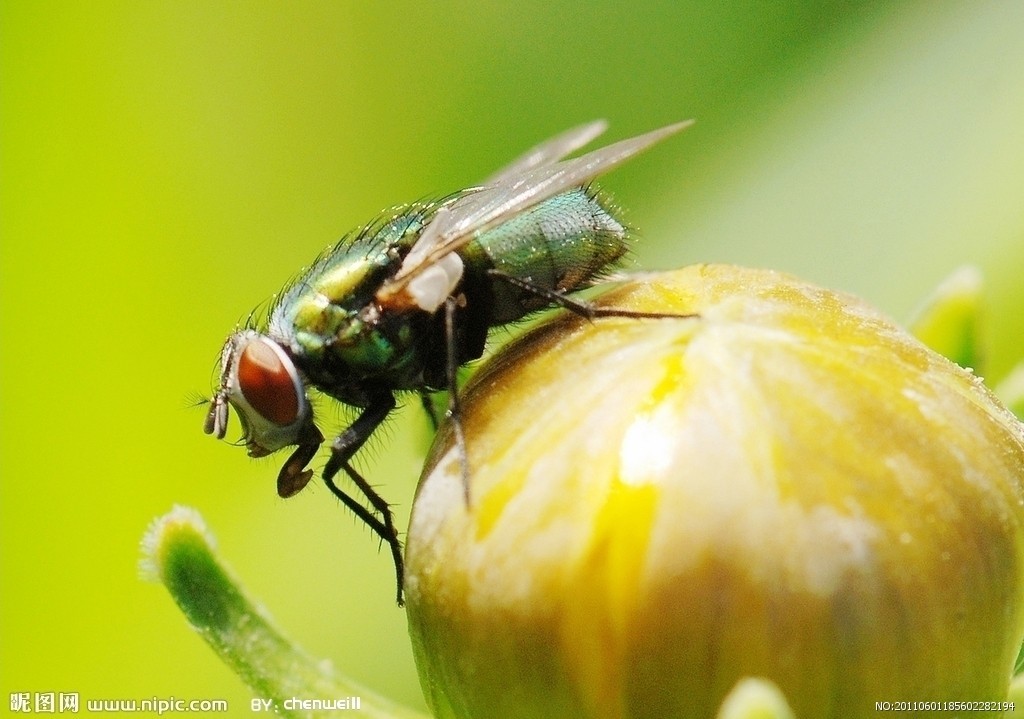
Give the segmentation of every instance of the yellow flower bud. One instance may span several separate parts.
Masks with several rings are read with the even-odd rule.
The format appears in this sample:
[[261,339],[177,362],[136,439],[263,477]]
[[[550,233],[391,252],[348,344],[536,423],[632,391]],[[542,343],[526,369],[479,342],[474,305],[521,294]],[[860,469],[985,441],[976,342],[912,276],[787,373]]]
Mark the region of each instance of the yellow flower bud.
[[760,677],[777,686],[797,717],[876,717],[876,702],[1003,700],[1024,627],[1024,428],[975,377],[929,349],[858,299],[775,273],[724,266],[700,266],[634,280],[599,298],[598,305],[647,312],[699,313],[692,319],[581,318],[565,311],[511,344],[482,367],[463,396],[462,417],[468,450],[469,506],[464,499],[461,461],[450,430],[441,434],[419,487],[407,540],[407,602],[416,658],[428,700],[438,717],[523,718],[711,717],[744,677]]

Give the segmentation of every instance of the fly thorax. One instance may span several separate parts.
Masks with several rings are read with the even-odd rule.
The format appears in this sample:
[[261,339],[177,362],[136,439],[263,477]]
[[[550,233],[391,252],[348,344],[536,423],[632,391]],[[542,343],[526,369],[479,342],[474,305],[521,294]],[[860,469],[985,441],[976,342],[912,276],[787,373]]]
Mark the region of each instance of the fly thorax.
[[321,363],[328,360],[337,347],[358,344],[367,326],[367,319],[362,313],[331,302],[324,295],[314,294],[297,304],[289,322],[280,324],[282,342],[289,347],[299,363],[305,371],[314,370]]
[[392,337],[385,336],[380,327],[380,311],[372,304],[356,312],[349,312],[346,320],[338,325],[333,336],[324,343],[322,359],[323,367],[341,381],[358,382],[382,373],[392,364],[395,354],[401,350]]

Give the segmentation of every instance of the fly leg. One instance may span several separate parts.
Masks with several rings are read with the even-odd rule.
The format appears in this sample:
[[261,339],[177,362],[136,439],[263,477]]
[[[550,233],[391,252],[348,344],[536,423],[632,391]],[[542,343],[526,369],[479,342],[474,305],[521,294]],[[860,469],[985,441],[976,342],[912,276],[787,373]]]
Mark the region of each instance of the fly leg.
[[602,317],[622,317],[640,319],[682,319],[699,317],[696,313],[668,313],[644,312],[622,309],[599,307],[583,300],[574,299],[560,292],[535,285],[530,282],[491,268],[488,273],[491,277],[507,283],[575,313],[590,320]]
[[435,405],[432,396],[426,391],[420,391],[420,397],[423,409],[428,418],[429,422],[434,433],[439,429],[440,423]]
[[[403,594],[404,564],[401,547],[390,506],[350,464],[350,460],[396,405],[394,397],[391,393],[382,393],[375,397],[354,422],[333,441],[331,448],[332,454],[325,467],[323,474],[324,482],[332,493],[348,507],[390,547],[395,567],[397,588],[397,604],[404,605]],[[380,514],[379,518],[338,486],[334,480],[339,470],[343,470],[369,502],[373,509]]]
[[404,605],[403,591],[404,575],[404,563],[401,544],[398,536],[390,506],[356,470],[347,461],[342,465],[349,477],[380,514],[384,521],[379,520],[356,501],[349,502],[343,498],[344,493],[334,484],[333,480],[325,480],[332,492],[355,511],[354,505],[360,509],[356,513],[384,541],[388,543],[394,563],[396,576],[396,601],[399,607]]
[[396,403],[394,396],[389,392],[385,391],[373,394],[367,406],[351,425],[340,434],[333,442],[331,448],[332,455],[325,466],[324,473],[325,478],[334,476],[355,454],[395,407]]
[[470,491],[468,457],[465,438],[461,421],[457,376],[458,367],[455,328],[455,313],[460,300],[450,295],[445,301],[445,334],[447,355],[446,360],[446,375],[449,397],[448,409],[446,415],[454,431],[456,448],[460,462],[464,499],[466,507],[470,507]]

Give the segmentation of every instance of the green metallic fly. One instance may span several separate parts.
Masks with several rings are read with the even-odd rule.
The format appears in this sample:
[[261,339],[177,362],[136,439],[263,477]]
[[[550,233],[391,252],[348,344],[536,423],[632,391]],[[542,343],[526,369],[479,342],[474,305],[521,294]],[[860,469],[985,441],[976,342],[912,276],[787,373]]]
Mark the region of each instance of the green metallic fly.
[[[308,395],[310,388],[362,411],[353,423],[333,440],[322,476],[329,490],[390,546],[396,570],[398,605],[402,605],[403,557],[390,506],[351,465],[349,461],[396,406],[396,392],[413,391],[425,399],[434,391],[449,391],[449,417],[464,459],[465,441],[458,421],[457,367],[482,356],[489,328],[513,322],[539,309],[559,305],[590,318],[605,316],[648,318],[662,315],[596,308],[566,295],[593,284],[627,249],[627,230],[613,215],[589,182],[691,123],[679,123],[613,144],[573,159],[563,159],[600,135],[607,125],[602,120],[574,128],[535,147],[482,184],[437,201],[412,204],[345,237],[322,254],[275,299],[266,322],[232,333],[221,352],[219,381],[205,423],[205,433],[225,438],[230,405],[238,414],[248,455],[260,458],[290,445],[296,448],[278,473],[278,495],[288,498],[303,489],[314,475],[307,467],[325,439],[315,422]],[[343,469],[369,503],[369,509],[339,487],[333,478]],[[463,460],[464,489],[469,503],[468,468]]]

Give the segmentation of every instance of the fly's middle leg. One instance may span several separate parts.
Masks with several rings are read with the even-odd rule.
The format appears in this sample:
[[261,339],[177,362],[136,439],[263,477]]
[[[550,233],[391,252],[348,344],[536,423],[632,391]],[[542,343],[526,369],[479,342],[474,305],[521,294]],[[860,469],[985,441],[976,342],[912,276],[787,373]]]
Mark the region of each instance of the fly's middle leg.
[[458,390],[458,361],[455,330],[455,315],[460,299],[449,296],[445,301],[445,335],[447,355],[446,360],[446,375],[449,397],[449,403],[446,415],[452,426],[455,438],[456,449],[460,462],[465,506],[469,507],[471,498],[470,493],[468,458],[465,438],[461,421],[460,406]]

